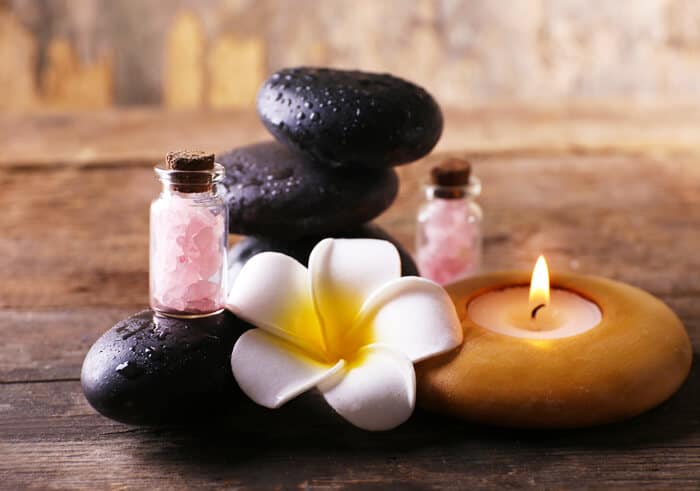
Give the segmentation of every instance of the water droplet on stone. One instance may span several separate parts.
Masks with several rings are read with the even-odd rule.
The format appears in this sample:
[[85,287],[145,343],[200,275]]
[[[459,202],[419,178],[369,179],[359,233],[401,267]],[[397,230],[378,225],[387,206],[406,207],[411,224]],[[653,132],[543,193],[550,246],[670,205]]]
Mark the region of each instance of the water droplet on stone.
[[306,109],[310,109],[314,106],[313,105],[310,101],[306,101],[305,103],[304,101],[304,107],[308,108]]
[[311,121],[315,121],[319,119],[319,114],[316,112],[312,112],[310,115],[310,119]]
[[275,101],[279,101],[280,100],[283,98],[283,94],[282,92],[278,92],[276,96]]
[[301,111],[297,113],[296,118],[298,120],[302,120],[306,117],[305,116],[304,112],[301,112]]
[[160,360],[162,357],[162,353],[155,347],[150,346],[152,347],[146,347],[144,351],[149,359],[156,360]]
[[128,379],[132,379],[137,378],[143,374],[143,369],[131,361],[127,361],[120,364],[114,370],[120,375]]

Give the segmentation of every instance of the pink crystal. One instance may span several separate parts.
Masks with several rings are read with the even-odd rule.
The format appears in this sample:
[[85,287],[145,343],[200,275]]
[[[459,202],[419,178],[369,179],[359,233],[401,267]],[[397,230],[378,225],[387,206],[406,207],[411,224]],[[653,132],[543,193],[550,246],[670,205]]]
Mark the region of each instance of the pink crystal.
[[442,284],[446,284],[471,275],[477,270],[480,260],[480,224],[468,210],[469,204],[463,200],[436,199],[429,202],[420,214],[425,218],[422,224],[422,235],[417,252],[417,262],[421,275]]
[[172,195],[167,198],[155,201],[151,210],[151,295],[154,308],[166,312],[195,314],[212,312],[222,308],[224,300],[224,285],[225,248],[222,239],[225,235],[225,216],[206,207],[197,205],[189,198]]

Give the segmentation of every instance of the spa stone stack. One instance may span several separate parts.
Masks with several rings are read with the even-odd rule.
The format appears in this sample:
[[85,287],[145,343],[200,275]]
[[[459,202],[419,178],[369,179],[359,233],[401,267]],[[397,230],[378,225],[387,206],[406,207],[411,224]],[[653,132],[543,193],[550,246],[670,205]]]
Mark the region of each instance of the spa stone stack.
[[[390,235],[369,222],[389,207],[398,193],[398,177],[392,166],[408,163],[430,152],[442,132],[442,115],[434,99],[423,89],[392,76],[299,67],[274,73],[259,91],[258,104],[260,118],[277,140],[241,147],[217,157],[227,170],[223,185],[230,216],[230,232],[250,235],[231,250],[229,276],[233,279],[247,259],[262,251],[279,251],[306,264],[313,246],[325,237],[353,238],[364,237],[390,240],[400,251],[404,275],[418,274],[411,256]],[[93,407],[107,417],[130,424],[194,423],[213,420],[216,414],[230,415],[241,395],[232,376],[230,357],[235,341],[250,326],[229,312],[196,319],[157,317],[152,310],[144,310],[116,324],[95,342],[84,360],[81,377],[84,394]]]
[[393,242],[401,253],[403,275],[418,275],[416,265],[405,249],[385,231],[369,222],[391,206],[398,192],[398,177],[393,167],[414,161],[428,154],[440,138],[443,123],[440,109],[434,99],[422,88],[390,75],[314,68],[291,68],[274,73],[259,90],[257,105],[261,120],[276,140],[246,146],[219,156],[218,160],[226,169],[226,178],[223,183],[229,208],[230,232],[249,236],[232,248],[229,255],[229,281],[233,281],[245,262],[255,254],[266,251],[277,251],[293,257],[306,265],[313,246],[325,237],[344,238],[377,238]]

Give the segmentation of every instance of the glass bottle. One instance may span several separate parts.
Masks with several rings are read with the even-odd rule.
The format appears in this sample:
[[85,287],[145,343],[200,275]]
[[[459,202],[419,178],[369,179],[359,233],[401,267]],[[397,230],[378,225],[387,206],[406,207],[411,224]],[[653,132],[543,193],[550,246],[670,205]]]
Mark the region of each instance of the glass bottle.
[[472,275],[477,272],[481,261],[482,237],[482,209],[475,201],[481,190],[480,180],[471,174],[471,165],[467,160],[451,159],[431,169],[431,183],[425,187],[426,201],[420,206],[417,217],[416,240],[416,254],[417,264],[421,275],[443,285],[447,284]]
[[207,316],[221,312],[224,307],[226,288],[228,220],[227,206],[223,198],[220,183],[225,173],[223,166],[214,162],[214,155],[197,152],[175,152],[168,154],[166,167],[154,167],[155,171],[163,186],[161,194],[152,202],[150,209],[150,305],[155,312],[169,316],[190,318]]

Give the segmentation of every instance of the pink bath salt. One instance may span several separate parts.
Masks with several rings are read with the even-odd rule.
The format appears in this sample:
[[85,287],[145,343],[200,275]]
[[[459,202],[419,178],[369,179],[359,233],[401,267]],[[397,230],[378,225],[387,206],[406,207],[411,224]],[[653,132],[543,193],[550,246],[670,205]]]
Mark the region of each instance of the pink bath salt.
[[225,254],[222,238],[226,235],[224,214],[214,214],[210,209],[198,205],[191,199],[186,199],[174,195],[153,203],[151,218],[151,291],[153,303],[166,311],[195,314],[213,312],[223,307],[223,263]]
[[218,290],[218,285],[208,281],[201,280],[189,285],[186,290],[184,296],[187,302],[186,310],[197,312],[206,312],[216,310],[221,300],[217,298]]
[[421,224],[422,241],[417,251],[417,263],[421,275],[442,284],[446,284],[471,275],[477,270],[480,262],[480,224],[469,212],[469,203],[464,200],[435,199],[427,204],[426,208],[421,213],[423,220]]
[[465,277],[469,276],[475,272],[476,266],[474,262],[466,262],[463,257],[456,256],[442,255],[428,251],[422,251],[418,256],[418,264],[421,275],[435,281],[440,284],[444,285]]
[[214,231],[214,227],[208,227],[201,230],[193,237],[192,242],[194,245],[194,252],[192,257],[196,259],[198,268],[197,274],[202,278],[208,278],[215,274],[221,268],[221,258],[218,252],[220,245],[217,238],[221,235]]

